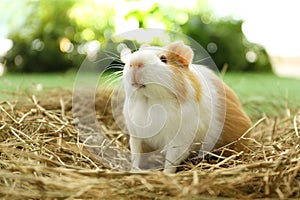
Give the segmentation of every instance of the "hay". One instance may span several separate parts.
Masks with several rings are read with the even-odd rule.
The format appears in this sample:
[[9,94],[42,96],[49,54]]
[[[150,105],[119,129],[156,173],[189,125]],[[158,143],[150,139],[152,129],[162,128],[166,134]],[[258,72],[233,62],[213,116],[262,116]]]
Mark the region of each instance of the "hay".
[[[263,117],[253,128],[253,138],[247,138],[250,142],[248,153],[237,153],[229,157],[213,156],[217,159],[209,160],[205,159],[195,163],[190,161],[183,164],[182,170],[174,175],[164,175],[161,171],[137,174],[132,174],[125,172],[119,172],[110,168],[102,163],[86,149],[79,139],[72,115],[72,93],[67,90],[52,90],[47,92],[47,97],[45,98],[46,93],[16,97],[9,101],[0,102],[0,196],[9,199],[79,199],[151,199],[184,198],[190,199],[218,197],[249,198],[300,198],[300,140],[299,136],[300,120],[300,114],[285,118],[273,118]],[[97,115],[102,127],[107,131],[121,135],[117,141],[126,148],[127,137],[121,134],[113,122],[111,113],[102,106],[107,99],[100,96],[97,100],[97,111],[105,115]]]

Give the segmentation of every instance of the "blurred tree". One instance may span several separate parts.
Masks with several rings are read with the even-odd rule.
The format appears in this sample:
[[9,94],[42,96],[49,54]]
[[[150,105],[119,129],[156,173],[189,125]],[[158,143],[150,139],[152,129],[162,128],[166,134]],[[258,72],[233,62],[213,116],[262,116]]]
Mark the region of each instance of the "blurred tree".
[[9,71],[22,72],[47,72],[64,71],[73,67],[78,67],[88,53],[91,48],[100,48],[100,40],[104,40],[104,33],[108,36],[112,34],[109,28],[113,26],[108,23],[109,16],[113,14],[112,9],[107,9],[99,14],[95,11],[97,8],[92,1],[78,1],[74,0],[60,1],[48,1],[44,0],[38,1],[29,1],[26,6],[30,7],[31,12],[26,18],[23,24],[17,29],[12,29],[8,37],[13,40],[14,44],[13,48],[8,52],[7,56]]
[[242,31],[242,21],[239,21],[230,19],[216,20],[211,19],[211,14],[205,14],[201,16],[197,15],[189,15],[189,22],[184,24],[181,28],[184,33],[190,36],[199,42],[208,52],[220,70],[221,70],[226,63],[228,66],[228,70],[237,71],[271,71],[272,67],[268,55],[263,47],[257,44],[250,43],[245,36]]
[[218,19],[213,16],[213,12],[207,8],[207,1],[191,1],[187,4],[181,1],[175,1],[171,4],[163,1],[159,2],[154,0],[144,1],[126,1],[116,0],[108,1],[86,0],[48,1],[44,0],[36,1],[32,1],[28,0],[26,5],[30,7],[31,13],[27,16],[23,24],[16,29],[12,29],[9,38],[14,41],[14,47],[7,53],[8,67],[8,71],[37,72],[64,71],[70,68],[79,66],[86,55],[89,55],[93,51],[100,49],[100,45],[114,34],[118,34],[124,31],[136,28],[164,28],[186,34],[201,44],[209,53],[219,68],[220,69],[227,63],[230,70],[241,71],[249,70],[264,71],[271,70],[271,65],[267,54],[264,48],[259,45],[251,43],[247,40],[242,31],[242,21],[238,21],[230,19]]
[[60,45],[59,40],[64,36],[65,29],[69,27],[73,27],[73,23],[68,20],[67,12],[70,7],[74,4],[75,0],[69,0],[67,1],[59,1],[55,2],[49,1],[28,1],[28,4],[31,8],[31,12],[22,26],[10,33],[9,37],[13,40],[14,44],[13,48],[8,53],[8,62],[10,71],[37,72],[62,71],[71,67],[72,65],[69,55],[60,51]]
[[187,13],[185,10],[158,4],[153,5],[147,12],[138,10],[133,10],[125,16],[127,18],[134,17],[138,19],[139,25],[141,27],[147,28],[147,22],[151,20],[154,15],[158,21],[163,22],[168,30],[174,30],[185,34],[194,39],[206,49],[220,70],[222,69],[225,64],[228,66],[228,70],[233,71],[271,71],[272,67],[266,50],[260,45],[249,42],[243,33],[242,28],[243,21],[239,20],[234,20],[230,18],[226,19],[218,19],[213,16],[213,13],[202,0],[202,6],[196,6],[203,9],[191,10]]

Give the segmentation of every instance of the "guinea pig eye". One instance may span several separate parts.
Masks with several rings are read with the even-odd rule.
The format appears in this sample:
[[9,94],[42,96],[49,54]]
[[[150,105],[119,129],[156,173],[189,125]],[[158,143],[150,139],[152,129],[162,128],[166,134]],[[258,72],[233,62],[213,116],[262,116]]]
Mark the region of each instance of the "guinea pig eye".
[[161,62],[166,63],[167,63],[167,59],[165,55],[161,55],[160,58]]

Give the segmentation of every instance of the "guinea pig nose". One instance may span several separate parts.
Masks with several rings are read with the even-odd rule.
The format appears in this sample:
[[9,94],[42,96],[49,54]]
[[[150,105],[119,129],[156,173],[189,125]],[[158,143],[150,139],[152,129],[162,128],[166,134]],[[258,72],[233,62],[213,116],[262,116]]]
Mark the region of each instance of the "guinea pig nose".
[[144,64],[142,63],[132,63],[131,62],[130,67],[135,67],[139,68],[144,66]]

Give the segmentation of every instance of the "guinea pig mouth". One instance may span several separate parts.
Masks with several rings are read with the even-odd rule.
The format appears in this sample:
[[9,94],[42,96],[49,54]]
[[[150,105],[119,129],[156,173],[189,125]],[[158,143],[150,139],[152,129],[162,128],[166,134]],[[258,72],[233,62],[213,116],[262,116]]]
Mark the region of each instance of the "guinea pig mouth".
[[146,87],[146,85],[138,83],[132,83],[132,86],[138,88],[142,88]]

